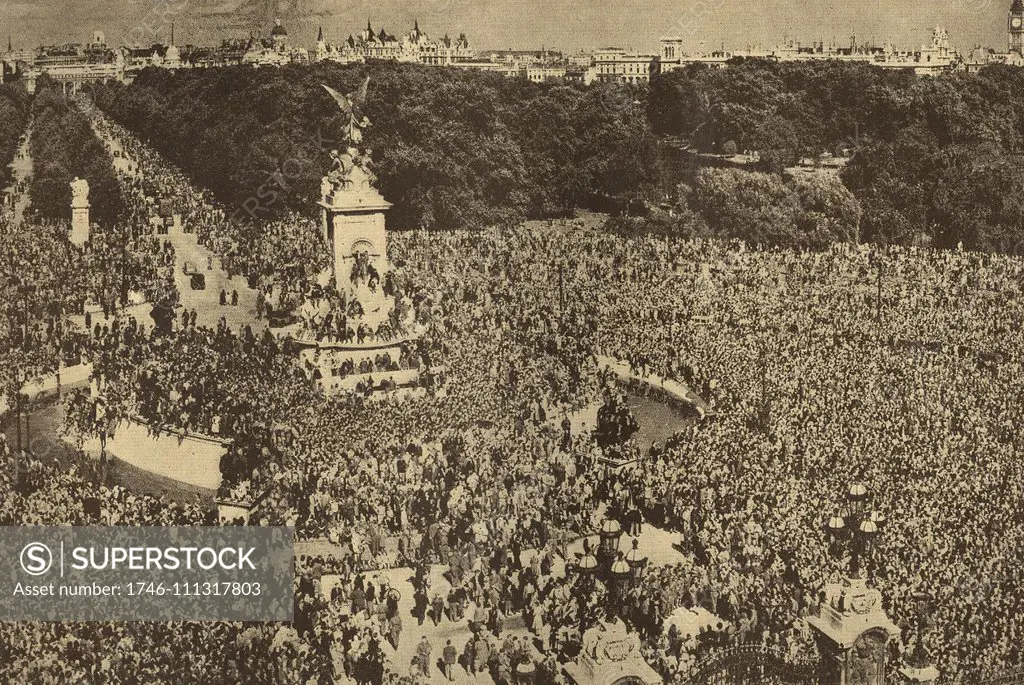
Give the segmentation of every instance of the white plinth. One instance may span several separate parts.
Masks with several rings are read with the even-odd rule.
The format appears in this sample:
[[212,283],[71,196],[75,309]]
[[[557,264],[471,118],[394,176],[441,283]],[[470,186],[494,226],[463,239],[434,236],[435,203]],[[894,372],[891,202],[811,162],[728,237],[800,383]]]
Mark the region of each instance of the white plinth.
[[69,237],[70,242],[78,246],[82,246],[89,240],[90,234],[90,204],[71,206],[71,229]]

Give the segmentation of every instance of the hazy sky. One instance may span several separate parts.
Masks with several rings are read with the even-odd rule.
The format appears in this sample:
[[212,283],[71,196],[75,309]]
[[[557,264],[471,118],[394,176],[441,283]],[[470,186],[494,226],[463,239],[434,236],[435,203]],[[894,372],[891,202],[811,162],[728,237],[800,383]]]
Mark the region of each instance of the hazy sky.
[[295,42],[311,47],[321,24],[329,41],[338,41],[364,27],[367,19],[395,34],[407,31],[417,17],[423,30],[433,35],[467,33],[474,48],[538,48],[542,45],[568,51],[614,45],[656,52],[661,35],[683,35],[690,49],[776,44],[788,35],[804,42],[837,40],[846,45],[854,34],[859,42],[891,40],[901,47],[915,47],[929,40],[931,29],[938,24],[948,28],[954,46],[966,50],[977,44],[1006,49],[1006,17],[1010,0],[705,0],[0,0],[0,31],[12,33],[15,45],[24,47],[46,42],[85,41],[94,29],[104,30],[110,43],[119,44],[130,38],[145,44],[167,38],[173,20],[178,44],[215,42],[224,37],[248,35],[250,30],[268,32],[278,16]]

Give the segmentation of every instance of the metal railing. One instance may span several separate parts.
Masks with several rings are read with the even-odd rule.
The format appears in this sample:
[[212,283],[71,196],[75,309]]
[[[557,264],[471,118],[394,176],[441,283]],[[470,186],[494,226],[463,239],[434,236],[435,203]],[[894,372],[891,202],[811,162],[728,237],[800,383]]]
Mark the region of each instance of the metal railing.
[[733,647],[715,652],[697,664],[689,676],[678,681],[675,685],[762,685],[766,684],[785,685],[822,685],[821,667],[817,664],[794,664],[776,656],[760,645],[751,644]]
[[[1006,673],[989,678],[978,680],[961,680],[957,685],[1024,685],[1024,669]],[[940,678],[939,682],[943,682]]]

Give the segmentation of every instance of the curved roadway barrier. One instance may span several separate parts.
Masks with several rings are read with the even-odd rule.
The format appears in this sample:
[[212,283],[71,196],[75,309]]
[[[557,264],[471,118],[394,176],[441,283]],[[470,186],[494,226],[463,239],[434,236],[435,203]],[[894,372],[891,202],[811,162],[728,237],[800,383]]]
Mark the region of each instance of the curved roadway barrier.
[[[165,429],[156,430],[140,418],[131,418],[120,423],[113,435],[107,438],[105,450],[107,454],[135,468],[158,477],[175,481],[211,497],[215,495],[221,483],[220,461],[232,443],[228,440],[196,434],[186,434],[181,431]],[[86,451],[91,454],[98,454],[100,449],[99,440],[89,440],[86,445]]]

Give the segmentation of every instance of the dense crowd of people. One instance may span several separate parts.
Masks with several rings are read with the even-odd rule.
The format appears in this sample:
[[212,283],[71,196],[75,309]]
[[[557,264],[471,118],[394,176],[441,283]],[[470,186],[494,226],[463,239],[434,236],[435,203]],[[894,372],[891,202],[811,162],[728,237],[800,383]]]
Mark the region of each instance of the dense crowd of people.
[[[498,232],[392,233],[388,252],[426,330],[414,354],[427,366],[443,358],[446,392],[412,400],[324,396],[291,342],[245,329],[199,327],[186,311],[165,331],[118,319],[81,337],[82,357],[95,363],[94,387],[68,396],[68,431],[83,437],[116,430],[118,420],[135,413],[153,425],[235,438],[243,452],[230,484],[266,494],[249,518],[252,525],[292,525],[301,540],[323,541],[348,553],[300,568],[295,629],[219,624],[206,634],[120,626],[2,629],[0,646],[16,656],[0,670],[45,683],[87,678],[125,682],[124,672],[189,675],[209,666],[208,679],[249,677],[254,682],[322,682],[342,674],[359,682],[433,677],[451,645],[457,666],[507,683],[518,665],[533,664],[540,682],[558,682],[561,663],[579,650],[583,632],[607,608],[644,637],[644,655],[671,682],[683,682],[701,656],[727,644],[754,643],[793,663],[816,658],[806,618],[818,611],[826,585],[844,577],[850,561],[828,539],[824,525],[853,482],[863,482],[888,523],[864,563],[902,634],[894,637],[894,653],[904,652],[918,620],[913,594],[925,590],[937,595],[926,647],[949,682],[973,683],[1021,664],[1023,573],[1014,562],[1024,531],[1015,514],[1024,493],[1020,431],[1024,261],[969,252],[839,246],[824,252],[752,251],[739,244],[612,235],[592,221],[534,222]],[[665,445],[626,445],[626,465],[608,469],[595,435],[579,428],[581,417],[613,395],[603,358],[626,363],[639,375],[683,382],[707,400],[707,418],[686,422]],[[59,478],[27,478],[26,492],[8,500],[14,484],[5,479],[0,519],[12,524],[85,521],[85,503],[99,500],[100,520],[129,524],[203,521],[207,515],[191,505],[172,505],[95,484],[70,471]],[[569,542],[590,535],[605,512],[637,535],[649,524],[680,534],[679,563],[653,568],[626,592],[572,572],[580,554]],[[405,620],[457,622],[468,629],[461,644],[417,646],[414,665],[390,663]],[[394,613],[383,574],[397,565],[417,569],[413,617]],[[665,627],[673,611],[700,607],[719,622],[694,637]],[[219,217],[202,208],[209,242],[226,256],[235,248],[217,241]],[[125,656],[81,653],[83,640],[110,646],[132,642]],[[529,639],[503,639],[504,617],[522,615]],[[146,182],[188,194],[183,178],[151,172]],[[127,154],[157,170],[153,155],[138,143],[125,143]],[[204,646],[195,664],[168,664],[167,654],[194,652]],[[309,271],[287,286],[308,293],[320,270]],[[339,577],[327,598],[317,584],[328,575]],[[445,594],[430,586],[436,570],[445,573]],[[621,407],[611,411],[616,424],[632,427]],[[204,225],[200,216],[185,214],[185,226]]]
[[[576,342],[629,363],[640,373],[683,379],[709,400],[714,417],[677,436],[658,456],[600,481],[601,488],[623,489],[651,521],[683,533],[685,550],[698,562],[684,582],[711,585],[718,597],[713,610],[739,620],[741,610],[754,611],[759,629],[778,635],[815,609],[827,582],[838,580],[846,560],[831,557],[823,525],[853,481],[868,482],[876,506],[891,522],[870,559],[869,574],[882,590],[891,612],[905,628],[917,620],[910,595],[924,586],[940,596],[934,627],[926,643],[950,678],[979,679],[1019,662],[1012,636],[1020,632],[1011,610],[1019,578],[1005,564],[1018,540],[1006,514],[1020,495],[1020,476],[1013,455],[1020,447],[1017,423],[1022,307],[1019,292],[1024,266],[1014,259],[973,253],[843,247],[816,254],[746,251],[742,246],[648,238],[626,240],[591,231],[535,228],[513,233],[448,236],[402,235],[397,241],[422,261],[424,278],[442,271],[440,255],[458,254],[448,284],[517,290],[518,307],[528,307],[533,285],[523,274],[546,274],[549,293],[557,282],[554,269],[537,268],[572,254],[572,268],[563,270],[563,287],[574,295],[562,316],[583,319],[572,324]],[[501,263],[519,258],[529,263],[501,270]],[[573,356],[564,356],[571,380]]]
[[148,146],[140,142],[119,125],[92,110],[94,123],[106,138],[116,140],[120,147],[111,151],[124,161],[128,169],[118,175],[132,197],[129,205],[147,213],[147,221],[160,226],[176,215],[183,230],[196,235],[198,243],[218,255],[229,277],[241,274],[273,296],[282,307],[300,302],[307,283],[315,280],[329,263],[330,255],[323,247],[322,231],[316,222],[296,215],[290,215],[278,221],[262,221],[266,209],[261,206],[249,211],[231,212],[216,202],[211,193],[197,187],[179,170],[169,164]]

